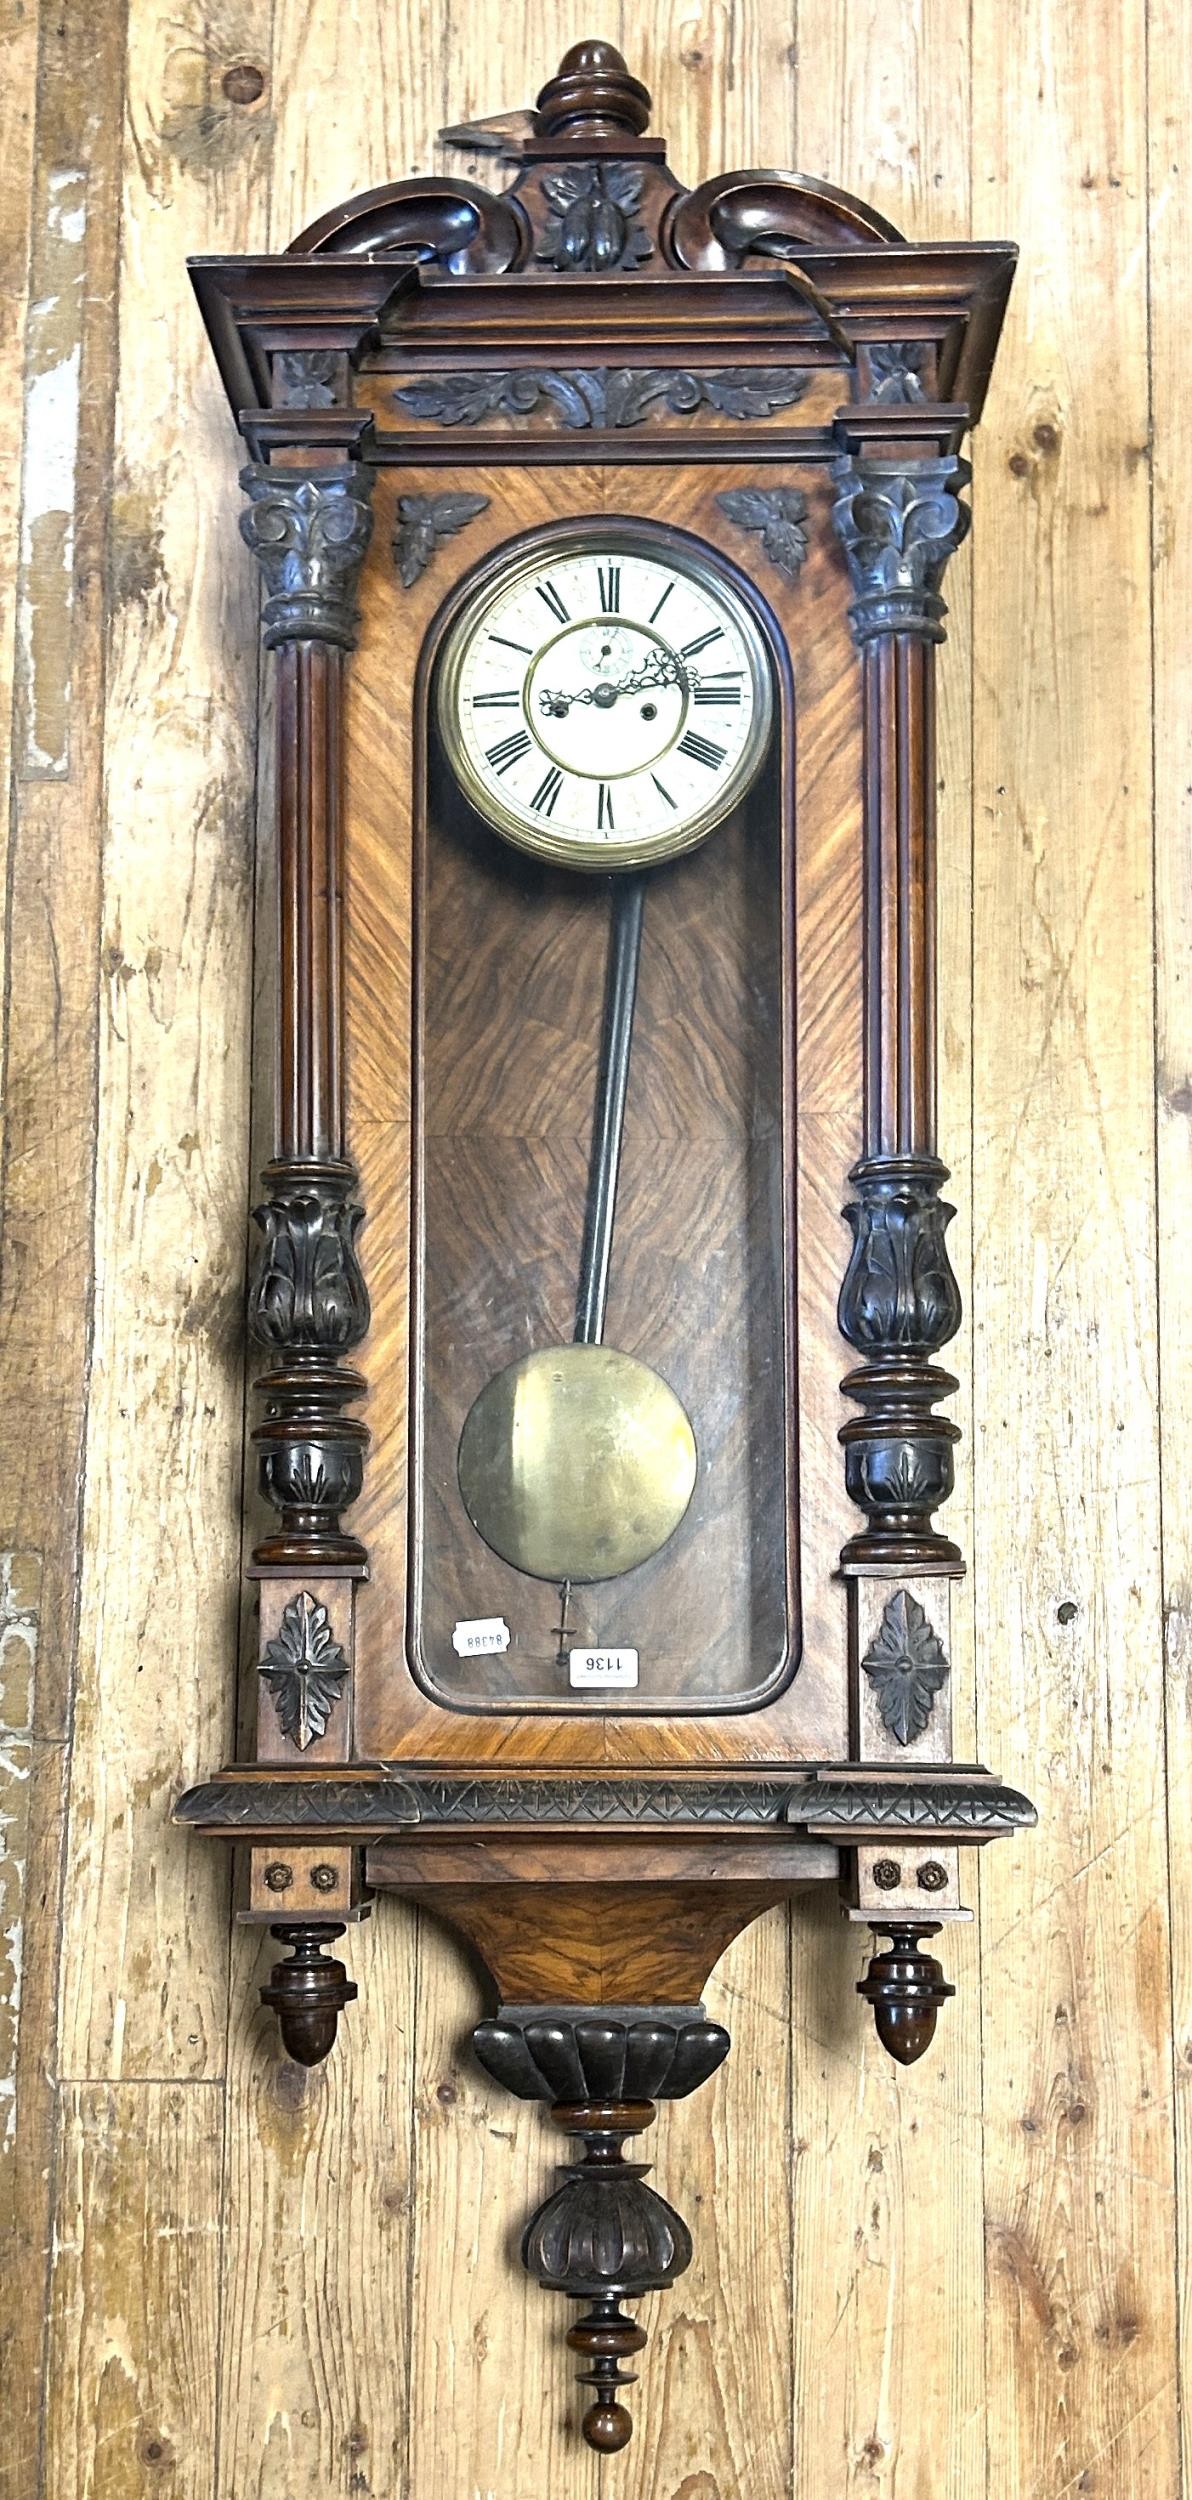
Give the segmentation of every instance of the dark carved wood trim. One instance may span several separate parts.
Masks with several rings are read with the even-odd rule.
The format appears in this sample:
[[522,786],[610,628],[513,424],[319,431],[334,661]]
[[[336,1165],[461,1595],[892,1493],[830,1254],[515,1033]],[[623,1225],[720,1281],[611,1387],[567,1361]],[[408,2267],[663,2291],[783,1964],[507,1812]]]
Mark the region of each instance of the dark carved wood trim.
[[651,417],[687,417],[708,406],[721,415],[742,421],[766,416],[796,403],[805,393],[812,377],[806,368],[755,365],[700,371],[672,367],[483,369],[432,376],[394,389],[393,400],[410,415],[445,427],[470,426],[496,414],[523,421],[544,406],[560,426],[574,430],[631,428]]
[[276,1634],[266,1645],[257,1672],[269,1690],[281,1732],[301,1751],[322,1736],[343,1694],[349,1671],[344,1651],[332,1635],[326,1609],[308,1592],[298,1592],[285,1608]]
[[461,530],[489,506],[490,498],[483,494],[455,490],[436,494],[407,494],[399,497],[397,522],[392,543],[399,577],[405,589],[411,588],[424,573],[441,541]]
[[807,555],[809,536],[806,524],[807,502],[802,490],[782,485],[771,488],[748,487],[723,491],[716,495],[717,506],[735,526],[758,535],[762,552],[786,579],[796,581]]
[[946,1775],[928,1771],[898,1778],[876,1772],[812,1771],[802,1779],[718,1781],[513,1778],[437,1779],[417,1774],[287,1777],[250,1771],[234,1772],[186,1791],[174,1809],[177,1821],[230,1836],[301,1829],[320,1834],[426,1828],[641,1831],[786,1826],[805,1827],[817,1836],[855,1839],[862,1830],[917,1829],[980,1840],[1033,1824],[1036,1812],[1028,1799],[980,1770],[950,1765]]
[[879,1628],[860,1664],[875,1689],[882,1724],[901,1746],[909,1745],[928,1725],[936,1694],[950,1672],[947,1655],[922,1605],[907,1590],[899,1589],[887,1601]]

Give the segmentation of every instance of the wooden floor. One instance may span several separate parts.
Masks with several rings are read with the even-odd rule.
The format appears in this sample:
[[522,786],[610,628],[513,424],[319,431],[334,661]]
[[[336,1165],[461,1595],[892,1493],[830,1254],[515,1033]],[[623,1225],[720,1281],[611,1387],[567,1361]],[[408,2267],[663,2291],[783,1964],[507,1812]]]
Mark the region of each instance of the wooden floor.
[[[1192,927],[1192,553],[1188,365],[1190,0],[693,0],[681,7],[558,0],[57,0],[1,0],[0,271],[1,737],[12,739],[7,848],[0,1633],[6,1862],[0,1915],[13,2017],[0,2036],[15,2254],[4,2256],[3,2491],[15,2500],[590,2500],[821,2500],[1192,2500],[1179,2438],[1192,2128]],[[1039,1833],[987,1855],[975,1926],[949,1948],[960,1992],[924,2065],[899,2076],[876,2049],[852,1993],[862,1947],[826,1907],[791,1933],[776,1914],[726,1954],[710,1996],[737,2040],[725,2075],[658,2127],[658,2174],[698,2226],[696,2265],[657,2313],[635,2445],[603,2469],[574,2441],[560,2313],[513,2266],[510,2234],[553,2157],[540,2119],[487,2087],[460,2047],[480,2002],[474,1976],[432,1928],[390,1902],[350,1948],[363,1993],[329,2067],[304,2080],[255,2009],[256,1943],[230,1929],[226,1867],[167,1823],[171,1795],[229,1744],[237,1619],[241,1316],[250,1159],[256,583],[236,539],[235,447],[182,267],[186,253],[277,248],[318,209],[394,174],[433,169],[436,126],[522,102],[580,32],[617,38],[650,84],[680,172],[789,162],[864,194],[914,235],[1016,236],[1024,259],[977,458],[972,551],[952,566],[942,754],[945,1142],[963,1215],[966,1584],[960,1742],[1040,1799]]]

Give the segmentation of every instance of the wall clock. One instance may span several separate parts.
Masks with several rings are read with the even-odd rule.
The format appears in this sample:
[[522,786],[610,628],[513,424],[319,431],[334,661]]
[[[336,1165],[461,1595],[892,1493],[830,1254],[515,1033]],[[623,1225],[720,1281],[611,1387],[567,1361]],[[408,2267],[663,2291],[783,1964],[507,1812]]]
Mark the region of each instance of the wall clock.
[[331,1947],[390,1890],[420,1899],[475,1945],[494,1983],[475,2052],[513,2094],[542,2100],[580,2148],[524,2234],[530,2272],[573,2299],[591,2445],[624,2445],[636,2301],[689,2263],[688,2226],[624,2151],[666,2099],[704,2086],[730,2047],[701,1997],[724,1945],[770,1905],[833,1886],[876,1944],[861,1990],[894,2057],[920,2056],[952,1991],[931,1943],[964,1910],[959,1854],[1033,1821],[1026,1798],[951,1753],[949,1601],[962,1556],[936,1520],[954,1474],[943,1350],[960,1324],[935,1126],[933,694],[945,565],[967,528],[961,438],[980,413],[1015,257],[1007,245],[910,246],[862,202],[795,174],[733,173],[684,192],[648,130],[649,96],[608,44],[575,46],[528,115],[494,125],[514,176],[502,193],[450,176],[395,182],[330,211],[280,256],[194,263],[197,295],[249,458],[241,528],[264,576],[263,640],[276,657],[277,1100],[248,1323],[261,1354],[259,1619],[254,1751],[178,1801],[182,1821],[246,1850],[247,1909],[286,1948],[265,1991],[292,2057],[323,2058],[356,1987]]

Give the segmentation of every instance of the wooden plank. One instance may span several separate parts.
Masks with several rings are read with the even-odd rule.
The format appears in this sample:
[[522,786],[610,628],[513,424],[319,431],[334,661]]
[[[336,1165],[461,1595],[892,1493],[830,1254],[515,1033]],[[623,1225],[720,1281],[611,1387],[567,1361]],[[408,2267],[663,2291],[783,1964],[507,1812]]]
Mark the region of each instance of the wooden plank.
[[[62,2004],[62,2071],[73,2076],[219,2072],[224,2058],[226,1869],[217,1856],[168,1826],[170,1794],[227,1750],[237,1566],[234,1449],[240,1423],[251,908],[249,839],[256,600],[249,567],[227,562],[232,519],[228,421],[184,271],[187,250],[243,249],[260,237],[259,190],[268,144],[268,115],[224,94],[230,47],[206,33],[205,13],[139,0],[131,15],[120,278],[120,392],[113,505],[113,609],[107,724],[94,1385],[86,1456],[85,1559]],[[255,19],[240,12],[236,61]]]
[[233,1960],[225,2217],[227,2240],[221,2354],[220,2500],[327,2500],[370,2492],[395,2500],[404,2492],[410,2336],[410,2084],[415,1993],[414,1912],[387,1899],[370,1921],[350,1926],[337,1949],[361,1993],[341,2019],[337,2046],[324,2066],[306,2073],[280,2050],[275,2019],[259,2006],[258,1987],[285,1951],[260,1928],[240,1931]]
[[1041,1829],[1025,1847],[992,1851],[981,1870],[986,1943],[984,2007],[991,2490],[1167,2496],[1178,2488],[1160,1583],[1158,1552],[1150,814],[1144,20],[1137,0],[1105,0],[1081,13],[1041,0],[980,18],[974,66],[974,189],[984,221],[1026,245],[989,419],[1001,453],[979,471],[973,559],[981,660],[977,715],[976,1256],[979,1576],[983,1623],[982,1750],[1008,1777],[1042,1789]]
[[[3,14],[5,84],[0,109],[0,317],[10,374],[19,372],[29,270],[33,300],[23,387],[8,391],[0,424],[0,497],[13,527],[4,530],[0,603],[0,761],[15,768],[4,824],[3,1211],[0,1217],[0,1544],[5,1548],[2,1639],[6,1973],[8,2083],[0,2184],[7,2256],[0,2302],[8,2428],[0,2482],[22,2500],[38,2475],[40,2380],[49,2243],[65,1752],[75,1653],[82,1437],[88,1385],[99,886],[95,829],[100,793],[105,564],[115,350],[114,285],[123,58],[123,8],[112,7],[100,28],[82,26],[79,13],[12,8]],[[75,696],[68,748],[50,772],[39,765],[27,739],[31,699],[69,679]],[[16,616],[24,626],[15,756],[10,754]],[[30,197],[30,161],[35,135],[37,175]]]
[[[794,2136],[803,2149],[796,2176],[795,2376],[796,2492],[817,2494],[825,2455],[845,2460],[843,2488],[873,2495],[940,2488],[957,2500],[984,2494],[984,2350],[976,2286],[982,2271],[979,1948],[974,1930],[948,1926],[939,1949],[958,1993],[922,2066],[901,2074],[886,2057],[852,1988],[871,1950],[868,1929],[843,1928],[831,1904],[816,1904],[795,1923]],[[936,0],[891,13],[871,0],[848,11],[799,0],[798,164],[868,199],[915,241],[969,233],[968,19]],[[939,658],[940,1140],[958,1210],[950,1250],[968,1310],[971,1002],[971,609],[967,557],[948,568],[949,641]],[[972,1576],[953,1593],[951,1651],[954,1755],[972,1759]],[[971,1553],[972,1469],[969,1331],[944,1358],[962,1379],[962,1397],[947,1403],[965,1433],[947,1531]],[[974,1898],[976,1866],[962,1856],[963,1891]]]
[[[1192,429],[1187,387],[1186,306],[1192,271],[1192,200],[1188,187],[1189,111],[1186,65],[1192,46],[1192,15],[1185,0],[1152,0],[1149,16],[1149,331],[1154,458],[1151,539],[1153,578],[1156,1049],[1162,1564],[1167,1679],[1166,1774],[1172,1969],[1172,2060],[1179,2227],[1179,2372],[1185,2390],[1192,2370],[1192,2273],[1188,2251],[1189,2196],[1192,2191],[1192,1890],[1192,1494],[1184,1457],[1192,1401],[1192,1287],[1186,1252],[1192,1204],[1192,658],[1188,632],[1192,563],[1182,522]],[[1192,2423],[1185,2403],[1181,2417],[1183,2489],[1192,2491]]]
[[62,2097],[47,2393],[46,2493],[71,2494],[71,2500],[159,2500],[164,2489],[179,2500],[212,2500],[215,2445],[215,2369],[219,2284],[222,2093],[217,2085],[141,2085],[71,2087]]

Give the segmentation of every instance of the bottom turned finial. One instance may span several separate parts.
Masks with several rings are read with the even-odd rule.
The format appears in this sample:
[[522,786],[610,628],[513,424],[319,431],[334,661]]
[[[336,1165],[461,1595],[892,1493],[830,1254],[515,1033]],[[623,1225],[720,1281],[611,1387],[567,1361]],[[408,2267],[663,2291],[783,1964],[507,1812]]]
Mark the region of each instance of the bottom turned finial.
[[922,1940],[940,1933],[938,1924],[891,1921],[870,1924],[875,1941],[888,1936],[888,1949],[873,1956],[863,1979],[857,1982],[857,1990],[873,2007],[877,2035],[884,2048],[899,2063],[907,2066],[922,2057],[933,2039],[940,2007],[955,1994],[955,1987],[945,1979],[941,1965],[932,1955],[918,1951]]
[[621,2387],[636,2383],[636,2374],[620,2367],[623,2358],[646,2347],[647,2333],[622,2311],[617,2295],[611,2292],[596,2299],[586,2315],[571,2328],[566,2338],[569,2348],[585,2357],[591,2366],[578,2372],[580,2383],[595,2388],[596,2396],[584,2414],[581,2427],[586,2442],[599,2452],[613,2453],[624,2447],[632,2436],[632,2418],[616,2393]]
[[623,2299],[666,2287],[691,2263],[692,2241],[682,2218],[646,2181],[648,2165],[625,2162],[622,2141],[652,2123],[656,2113],[651,2102],[565,2104],[552,2109],[553,2122],[584,2140],[585,2160],[565,2168],[561,2185],[530,2220],[521,2248],[526,2267],[542,2285],[593,2305],[569,2332],[567,2341],[590,2365],[578,2375],[597,2392],[583,2419],[583,2435],[591,2447],[606,2453],[621,2449],[631,2437],[632,2421],[616,2392],[635,2378],[620,2366],[625,2357],[644,2348],[647,2334],[619,2307]]
[[345,1933],[342,1923],[321,1922],[317,1924],[274,1925],[269,1932],[290,1949],[291,1959],[274,1965],[267,1985],[261,1988],[261,2001],[276,2011],[284,2049],[295,2062],[310,2068],[325,2059],[335,2042],[340,2010],[357,1998],[358,1990],[339,1960],[324,1958],[323,1948]]

